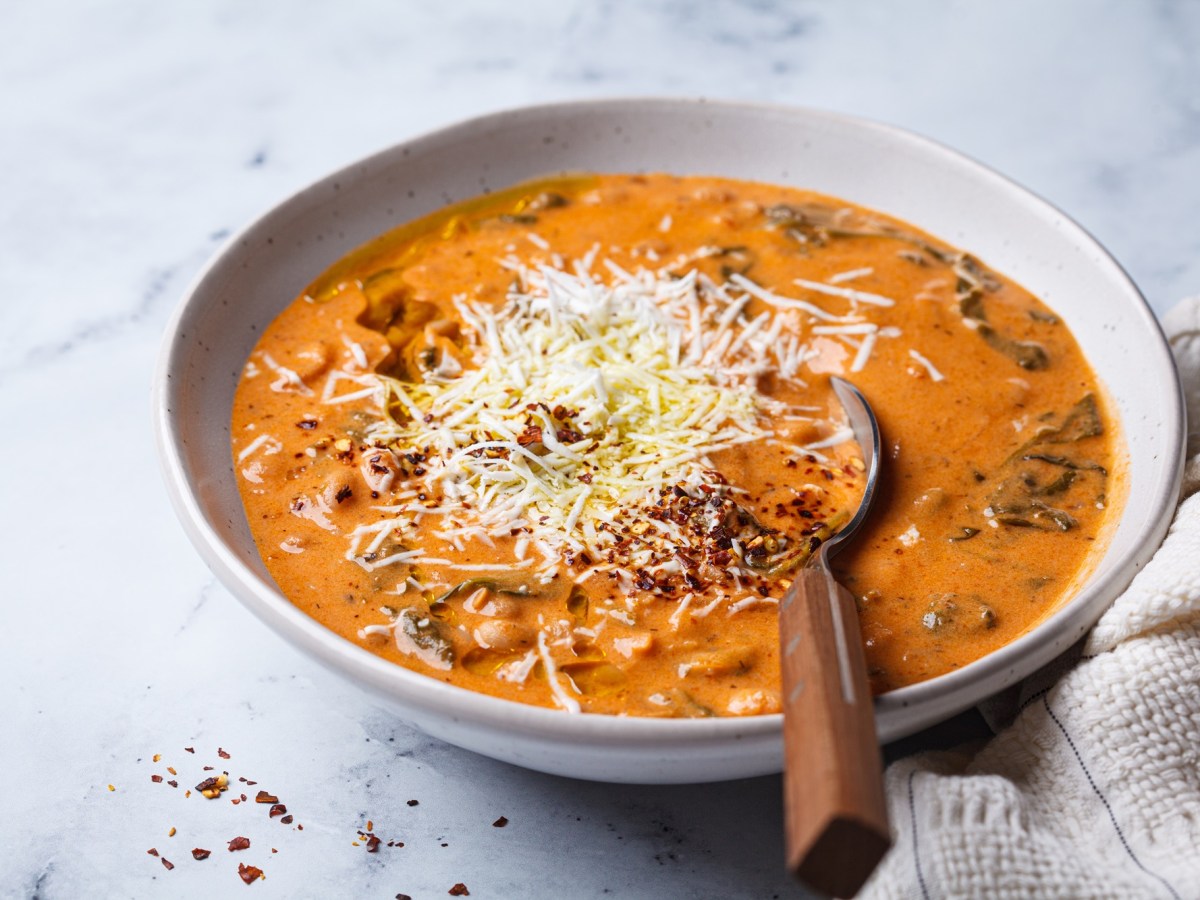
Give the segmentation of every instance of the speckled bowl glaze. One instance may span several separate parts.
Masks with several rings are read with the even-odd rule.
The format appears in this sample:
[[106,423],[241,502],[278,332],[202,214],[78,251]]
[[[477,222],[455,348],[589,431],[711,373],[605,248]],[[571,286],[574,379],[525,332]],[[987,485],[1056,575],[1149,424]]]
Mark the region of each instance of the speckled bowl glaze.
[[394,665],[337,636],[292,607],[269,577],[252,542],[235,484],[229,434],[232,397],[242,365],[265,325],[317,274],[353,248],[393,226],[453,201],[557,171],[667,172],[729,176],[814,189],[887,212],[972,252],[1039,295],[1068,322],[1122,417],[1128,453],[1129,500],[1105,555],[1071,600],[1027,635],[961,670],[887,694],[876,701],[880,739],[890,741],[949,717],[1036,670],[1080,638],[1153,553],[1170,523],[1183,463],[1184,412],[1173,360],[1155,319],[1137,289],[1102,247],[1062,212],[983,166],[933,142],[891,127],[813,110],[691,100],[639,99],[538,106],[489,115],[412,139],[340,170],[293,195],[231,238],[189,289],[167,330],[154,384],[154,416],[162,467],[175,508],[195,546],[229,590],[281,637],[365,689],[407,722],[455,745],[533,769],[580,778],[647,783],[721,780],[777,772],[781,766],[781,716],[673,720],[581,715],[528,706],[465,691]]

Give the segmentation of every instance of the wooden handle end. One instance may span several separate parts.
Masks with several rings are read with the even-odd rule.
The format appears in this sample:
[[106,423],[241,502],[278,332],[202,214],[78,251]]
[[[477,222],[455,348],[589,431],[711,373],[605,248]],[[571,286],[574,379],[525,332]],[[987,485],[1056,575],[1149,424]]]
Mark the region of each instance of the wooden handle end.
[[785,715],[784,731],[786,759],[784,785],[788,869],[812,887],[838,897],[852,897],[866,881],[891,844],[883,782],[881,755],[875,732],[874,712],[853,597],[824,570],[802,570],[781,603],[780,618]]
[[847,817],[838,816],[827,821],[822,829],[811,835],[797,836],[789,842],[788,868],[793,875],[814,889],[834,897],[848,898],[856,895],[891,846],[891,836],[876,825]]

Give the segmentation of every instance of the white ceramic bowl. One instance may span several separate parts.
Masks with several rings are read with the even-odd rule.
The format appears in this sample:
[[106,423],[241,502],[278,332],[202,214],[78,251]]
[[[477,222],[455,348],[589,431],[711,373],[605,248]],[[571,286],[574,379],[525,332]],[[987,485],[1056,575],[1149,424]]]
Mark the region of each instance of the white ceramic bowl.
[[154,412],[161,460],[174,506],[196,547],[229,590],[282,637],[370,692],[405,720],[450,743],[529,768],[582,778],[642,783],[720,780],[780,771],[781,716],[669,720],[564,714],[468,692],[396,666],[331,633],[283,598],[259,559],[244,518],[231,461],[229,425],[232,398],[241,367],[263,328],[311,279],[348,251],[393,226],[456,200],[560,170],[710,174],[813,188],[896,216],[977,255],[1042,298],[1068,322],[1122,415],[1129,456],[1129,495],[1121,523],[1103,560],[1076,596],[1029,634],[961,670],[887,694],[876,701],[880,739],[887,742],[949,717],[1034,671],[1078,640],[1148,559],[1165,533],[1175,503],[1183,459],[1183,404],[1173,361],[1156,321],[1132,282],[1100,245],[1061,212],[990,170],[935,143],[890,127],[811,110],[685,100],[618,100],[533,107],[490,115],[419,137],[351,165],[296,193],[230,239],[188,291],[167,330],[154,388]]

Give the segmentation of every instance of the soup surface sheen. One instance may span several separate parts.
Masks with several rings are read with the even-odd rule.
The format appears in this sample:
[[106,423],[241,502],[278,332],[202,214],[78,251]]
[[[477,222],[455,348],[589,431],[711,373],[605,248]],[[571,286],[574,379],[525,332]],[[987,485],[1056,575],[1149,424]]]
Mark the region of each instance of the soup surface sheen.
[[836,373],[860,386],[877,412],[884,440],[884,488],[863,536],[838,559],[838,575],[857,598],[873,690],[883,692],[959,668],[1022,634],[1069,593],[1096,555],[1112,511],[1114,440],[1094,377],[1065,325],[1038,300],[979,261],[895,219],[834,199],[794,189],[708,177],[589,175],[545,180],[457,205],[392,231],[334,265],[270,325],[245,365],[233,411],[233,457],[251,529],[269,571],[293,604],[345,638],[405,667],[472,690],[564,710],[651,716],[747,715],[779,711],[778,603],[797,567],[854,512],[863,487],[863,462],[827,380]]

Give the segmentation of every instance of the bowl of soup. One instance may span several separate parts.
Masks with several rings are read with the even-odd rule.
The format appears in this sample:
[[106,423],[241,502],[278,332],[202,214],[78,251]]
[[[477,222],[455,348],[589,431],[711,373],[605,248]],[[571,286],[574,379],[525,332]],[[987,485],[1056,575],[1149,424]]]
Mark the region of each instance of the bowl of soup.
[[704,781],[774,772],[781,764],[777,605],[799,567],[853,512],[863,488],[864,462],[828,385],[834,375],[854,381],[877,409],[885,446],[884,489],[864,535],[838,562],[838,575],[856,597],[881,740],[893,740],[947,717],[1026,676],[1077,642],[1150,556],[1170,522],[1182,467],[1183,406],[1171,355],[1145,300],[1105,250],[1062,213],[987,168],[934,143],[891,127],[809,110],[674,99],[576,103],[515,110],[463,123],[392,147],[301,190],[234,236],[189,289],[168,330],[155,384],[156,429],[168,490],[192,541],[225,585],[273,630],[432,736],[512,763],[571,777],[634,782]]

